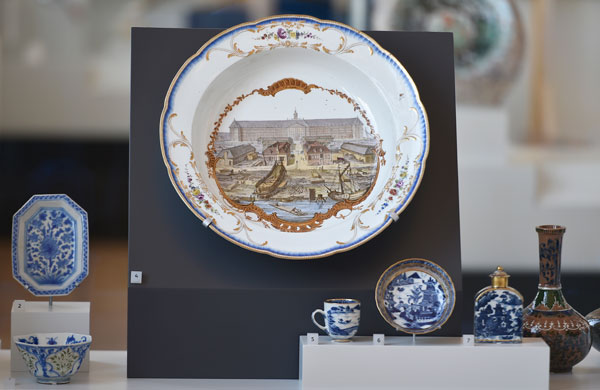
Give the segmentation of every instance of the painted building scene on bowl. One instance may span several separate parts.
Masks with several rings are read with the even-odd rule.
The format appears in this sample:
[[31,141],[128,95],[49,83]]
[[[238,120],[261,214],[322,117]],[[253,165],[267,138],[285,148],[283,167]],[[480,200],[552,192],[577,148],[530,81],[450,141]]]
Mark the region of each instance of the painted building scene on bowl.
[[378,166],[377,143],[374,137],[367,135],[366,127],[361,117],[303,117],[296,107],[286,118],[265,120],[251,120],[239,117],[232,118],[228,128],[219,132],[215,145],[217,151],[216,178],[223,192],[233,201],[243,205],[252,203],[260,207],[268,214],[275,213],[283,220],[296,222],[311,220],[316,213],[324,213],[337,203],[346,201],[355,202],[367,195],[376,178]]

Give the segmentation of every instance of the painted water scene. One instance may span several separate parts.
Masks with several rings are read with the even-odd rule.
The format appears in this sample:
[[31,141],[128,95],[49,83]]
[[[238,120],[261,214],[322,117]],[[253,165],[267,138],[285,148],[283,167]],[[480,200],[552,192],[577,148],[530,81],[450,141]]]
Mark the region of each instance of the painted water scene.
[[[281,112],[285,104],[279,106],[280,112],[271,113],[269,120],[258,118],[247,110],[230,115],[229,124],[222,127],[215,142],[216,158],[215,176],[223,192],[232,200],[241,205],[255,204],[267,214],[276,214],[278,218],[291,222],[302,222],[312,220],[316,213],[324,214],[335,205],[341,202],[357,202],[367,195],[376,178],[378,167],[377,142],[367,131],[363,118],[351,110],[329,110],[328,114],[308,108],[302,113],[302,100],[298,98],[299,108],[287,103],[288,112]],[[299,91],[291,91],[302,95]]]
[[352,336],[357,332],[359,325],[360,306],[356,306],[352,307],[348,305],[346,306],[332,306],[327,312],[327,327],[330,333],[330,334],[340,336]]
[[388,286],[385,292],[384,303],[389,314],[394,318],[394,322],[404,328],[409,329],[426,329],[436,324],[440,319],[443,313],[446,297],[442,288],[441,284],[430,275],[424,272],[416,271],[408,271],[401,274],[392,281]]

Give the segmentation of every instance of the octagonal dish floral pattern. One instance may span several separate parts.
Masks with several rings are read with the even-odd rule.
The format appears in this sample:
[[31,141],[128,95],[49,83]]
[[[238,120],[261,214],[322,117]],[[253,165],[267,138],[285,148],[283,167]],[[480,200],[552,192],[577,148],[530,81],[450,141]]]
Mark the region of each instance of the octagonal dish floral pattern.
[[50,195],[35,195],[13,216],[12,247],[12,261],[13,277],[34,295],[39,296],[49,296],[68,295],[88,274],[88,224],[87,213],[65,194],[52,194]]

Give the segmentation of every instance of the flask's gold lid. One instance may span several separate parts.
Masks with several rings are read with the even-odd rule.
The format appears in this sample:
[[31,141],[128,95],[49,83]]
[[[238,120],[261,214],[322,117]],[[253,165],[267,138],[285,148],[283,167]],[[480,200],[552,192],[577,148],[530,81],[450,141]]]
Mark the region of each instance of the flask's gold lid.
[[492,287],[507,287],[508,285],[508,278],[511,276],[505,272],[501,266],[498,266],[496,270],[491,274],[489,275],[492,279]]

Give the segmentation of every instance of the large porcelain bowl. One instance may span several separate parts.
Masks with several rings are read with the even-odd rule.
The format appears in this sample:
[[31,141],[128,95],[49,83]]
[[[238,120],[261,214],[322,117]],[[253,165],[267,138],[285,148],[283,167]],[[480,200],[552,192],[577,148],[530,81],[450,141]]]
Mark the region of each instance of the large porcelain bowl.
[[246,249],[288,259],[320,258],[352,249],[375,237],[402,213],[416,193],[422,178],[429,147],[429,128],[426,113],[415,84],[402,64],[370,37],[343,24],[299,15],[283,15],[235,26],[217,35],[204,45],[184,63],[174,78],[165,98],[160,126],[161,148],[171,182],[185,204],[207,226],[226,239]]
[[47,384],[62,384],[70,382],[70,377],[78,371],[89,348],[93,338],[89,335],[85,335],[72,333],[39,333],[19,336],[14,336],[14,341],[24,360],[29,371],[37,380],[37,382]]

